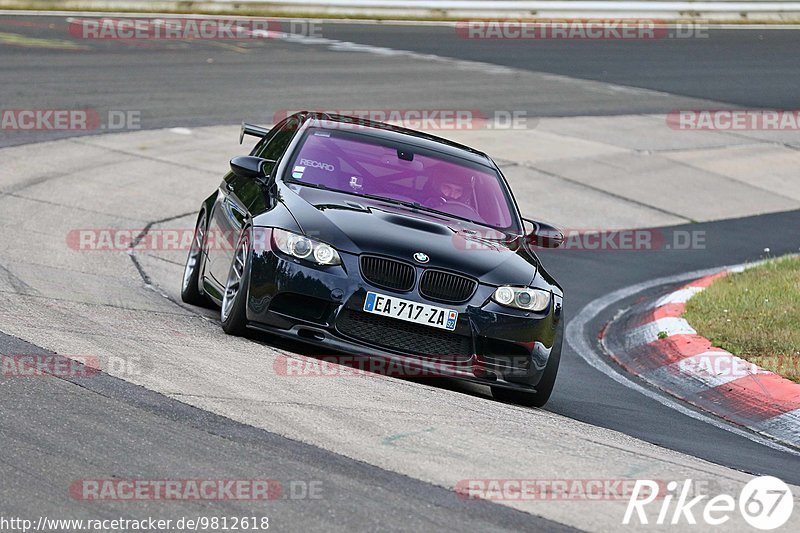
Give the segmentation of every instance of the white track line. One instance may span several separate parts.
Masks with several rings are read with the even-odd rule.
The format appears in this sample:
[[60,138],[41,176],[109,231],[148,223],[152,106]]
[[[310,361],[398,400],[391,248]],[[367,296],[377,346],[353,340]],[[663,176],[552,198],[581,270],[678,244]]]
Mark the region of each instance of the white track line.
[[619,301],[650,288],[671,283],[679,283],[713,274],[728,267],[718,267],[655,279],[623,288],[596,299],[585,306],[566,326],[566,336],[568,344],[591,366],[617,382],[691,418],[711,425],[773,449],[800,456],[800,450],[783,445],[765,437],[744,430],[711,416],[695,410],[680,402],[641,385],[613,368],[587,341],[587,325],[602,311]]

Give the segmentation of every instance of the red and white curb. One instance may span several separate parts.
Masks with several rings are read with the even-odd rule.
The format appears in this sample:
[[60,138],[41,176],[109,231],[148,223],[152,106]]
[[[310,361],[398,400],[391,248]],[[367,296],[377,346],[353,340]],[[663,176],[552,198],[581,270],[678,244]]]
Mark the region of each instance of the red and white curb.
[[703,410],[781,442],[800,447],[800,385],[757,366],[712,345],[709,340],[699,335],[682,316],[687,301],[719,278],[741,268],[722,271],[693,281],[658,299],[637,304],[613,320],[601,334],[601,341],[611,357],[626,370],[652,385]]

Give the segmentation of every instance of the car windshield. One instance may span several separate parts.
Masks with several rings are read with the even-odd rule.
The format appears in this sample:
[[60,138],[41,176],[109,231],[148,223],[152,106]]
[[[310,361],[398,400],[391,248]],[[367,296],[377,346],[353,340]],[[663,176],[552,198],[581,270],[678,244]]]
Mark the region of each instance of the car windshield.
[[486,166],[418,147],[395,143],[367,135],[344,131],[312,128],[306,134],[287,172],[286,180],[362,196],[375,197],[440,212],[485,226],[507,229],[515,226],[512,205],[496,171]]

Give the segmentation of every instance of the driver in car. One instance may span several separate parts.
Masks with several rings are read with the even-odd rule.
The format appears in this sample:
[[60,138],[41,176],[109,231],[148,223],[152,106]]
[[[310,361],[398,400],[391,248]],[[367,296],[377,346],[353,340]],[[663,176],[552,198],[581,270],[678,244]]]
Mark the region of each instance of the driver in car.
[[440,184],[439,188],[441,195],[446,201],[455,201],[465,203],[466,198],[465,189],[463,185],[449,181],[444,181]]
[[474,185],[473,183],[474,177],[451,176],[441,177],[432,187],[433,195],[426,204],[431,208],[442,210],[450,214],[466,218],[474,217],[476,214],[476,207]]

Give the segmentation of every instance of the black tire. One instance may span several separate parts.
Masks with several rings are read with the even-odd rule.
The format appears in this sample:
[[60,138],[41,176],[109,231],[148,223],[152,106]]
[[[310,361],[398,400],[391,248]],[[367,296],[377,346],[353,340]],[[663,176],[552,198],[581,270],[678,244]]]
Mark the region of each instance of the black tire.
[[[245,334],[247,322],[246,311],[250,272],[251,259],[250,234],[249,228],[245,228],[238,241],[230,268],[224,292],[220,315],[222,328],[227,334],[241,336]],[[235,294],[231,295],[234,283],[238,283]]]
[[515,404],[528,407],[543,407],[548,401],[553,391],[560,363],[560,345],[558,350],[553,351],[549,359],[543,375],[536,387],[535,392],[516,389],[512,389],[500,387],[491,387],[492,395],[494,399],[502,402]]
[[181,297],[182,301],[188,304],[205,307],[211,307],[211,303],[203,292],[201,275],[203,262],[203,251],[205,243],[205,237],[207,229],[207,220],[205,208],[203,209],[198,216],[191,247],[188,253],[185,265],[181,291]]

